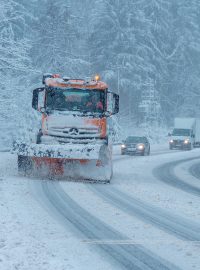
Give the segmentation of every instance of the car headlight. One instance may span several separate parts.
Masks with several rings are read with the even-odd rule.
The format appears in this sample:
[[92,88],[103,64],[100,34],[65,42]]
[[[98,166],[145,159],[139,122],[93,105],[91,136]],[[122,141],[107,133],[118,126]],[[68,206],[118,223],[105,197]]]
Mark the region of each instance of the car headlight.
[[144,145],[142,144],[138,144],[137,147],[137,149],[142,150],[144,149]]
[[121,146],[122,149],[126,148],[126,146],[127,145],[123,144]]
[[188,144],[190,142],[189,139],[185,139],[184,142],[184,144]]
[[173,143],[173,140],[172,139],[168,142]]

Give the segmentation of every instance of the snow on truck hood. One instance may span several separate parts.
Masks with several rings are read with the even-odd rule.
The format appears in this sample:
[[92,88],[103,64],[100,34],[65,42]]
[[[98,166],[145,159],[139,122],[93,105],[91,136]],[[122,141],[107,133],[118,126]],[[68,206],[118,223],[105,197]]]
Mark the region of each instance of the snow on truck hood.
[[94,120],[94,118],[86,117],[82,117],[70,115],[58,114],[54,115],[54,114],[47,117],[48,128],[66,128],[70,127],[83,128],[93,128],[97,126],[99,125]]
[[106,118],[95,118],[88,116],[82,117],[82,116],[67,114],[57,113],[46,117],[44,120],[43,125],[43,130],[47,130],[49,134],[51,131],[62,132],[67,132],[71,130],[71,129],[75,129],[78,130],[78,134],[80,132],[87,132],[96,134],[98,136],[102,137],[102,138],[106,136],[106,131],[107,133],[106,126]]

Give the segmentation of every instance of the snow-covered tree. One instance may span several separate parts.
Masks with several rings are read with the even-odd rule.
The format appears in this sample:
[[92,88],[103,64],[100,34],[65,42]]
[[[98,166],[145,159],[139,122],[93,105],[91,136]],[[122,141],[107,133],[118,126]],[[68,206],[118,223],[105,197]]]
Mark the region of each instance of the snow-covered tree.
[[200,65],[200,45],[200,24],[199,20],[200,10],[200,2],[196,0],[184,0],[173,3],[173,34],[174,38],[175,48],[173,55],[169,58],[169,64],[170,86],[167,93],[164,95],[168,94],[168,105],[165,109],[170,108],[169,112],[170,111],[174,117],[174,115],[195,116],[199,115],[199,106],[197,105],[200,101],[199,93],[200,73],[199,75]]
[[80,59],[79,54],[74,48],[79,48],[77,40],[79,37],[76,20],[75,16],[72,16],[70,8],[64,1],[56,1],[51,0],[47,1],[43,1],[42,10],[42,15],[38,19],[37,23],[35,26],[36,37],[35,41],[33,45],[32,53],[34,56],[34,62],[36,67],[44,73],[49,72],[57,72],[71,76],[76,76],[77,73],[81,73],[83,66],[88,64],[82,59]]
[[0,118],[2,131],[0,141],[3,142],[4,146],[10,144],[12,135],[16,135],[18,131],[17,125],[22,122],[22,117],[26,112],[26,105],[25,101],[28,94],[27,89],[28,75],[31,68],[31,64],[29,55],[30,43],[24,34],[27,30],[27,26],[25,22],[25,19],[28,14],[23,6],[18,1],[12,0],[4,1],[0,0],[1,9],[0,10],[0,86],[1,90],[0,105],[0,111],[1,109]]
[[110,89],[120,93],[120,106],[119,123],[128,129],[138,127],[151,126],[152,122],[171,124],[175,116],[200,116],[199,104],[200,100],[199,89],[200,79],[200,23],[199,19],[200,11],[200,0],[179,0],[175,1],[167,0],[128,0],[124,1],[114,0],[78,0],[74,1],[68,0],[6,0],[0,0],[0,84],[1,90],[0,107],[1,111],[0,116],[1,127],[5,130],[2,136],[10,141],[11,135],[19,132],[17,126],[26,121],[20,121],[15,119],[31,119],[31,90],[37,85],[41,85],[42,72],[59,72],[68,76],[83,77],[99,73],[109,85]]
[[[148,90],[147,86],[150,80],[154,82],[153,88],[156,88],[155,94],[159,92],[157,88],[160,83],[161,73],[166,74],[165,61],[165,56],[168,55],[168,47],[163,39],[167,34],[168,28],[166,28],[168,15],[169,9],[164,0],[156,4],[157,1],[127,1],[122,5],[120,1],[110,1],[102,0],[96,2],[92,18],[93,24],[93,30],[88,43],[89,48],[90,46],[92,66],[94,72],[96,71],[102,73],[105,79],[107,79],[113,89],[117,90],[120,94],[121,104],[121,116],[128,126],[138,125],[143,119],[143,113],[140,117],[141,106],[141,100],[144,95],[144,91]],[[156,97],[158,102],[160,97]]]

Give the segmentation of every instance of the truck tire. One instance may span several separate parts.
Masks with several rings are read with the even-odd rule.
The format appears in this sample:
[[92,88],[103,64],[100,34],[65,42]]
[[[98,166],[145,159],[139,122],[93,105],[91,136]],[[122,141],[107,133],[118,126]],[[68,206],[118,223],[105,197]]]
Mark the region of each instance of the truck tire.
[[100,152],[100,156],[101,166],[102,180],[106,182],[104,183],[110,183],[110,179],[111,180],[113,175],[113,171],[112,156],[108,146],[104,145],[101,149]]
[[42,130],[39,130],[39,131],[36,138],[36,144],[40,144],[41,142],[41,138],[43,134],[42,135]]
[[18,172],[21,174],[26,175],[30,175],[32,173],[33,165],[32,161],[30,157],[18,155]]

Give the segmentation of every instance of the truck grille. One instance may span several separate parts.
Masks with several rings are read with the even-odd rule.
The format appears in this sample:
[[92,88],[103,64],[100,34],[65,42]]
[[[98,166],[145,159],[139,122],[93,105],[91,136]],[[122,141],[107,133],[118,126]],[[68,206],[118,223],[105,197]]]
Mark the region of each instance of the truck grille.
[[65,138],[75,138],[73,139],[80,138],[93,138],[100,137],[100,129],[99,131],[98,127],[84,128],[78,128],[74,127],[66,128],[53,128],[53,127],[48,130],[48,134],[49,136],[53,136]]

